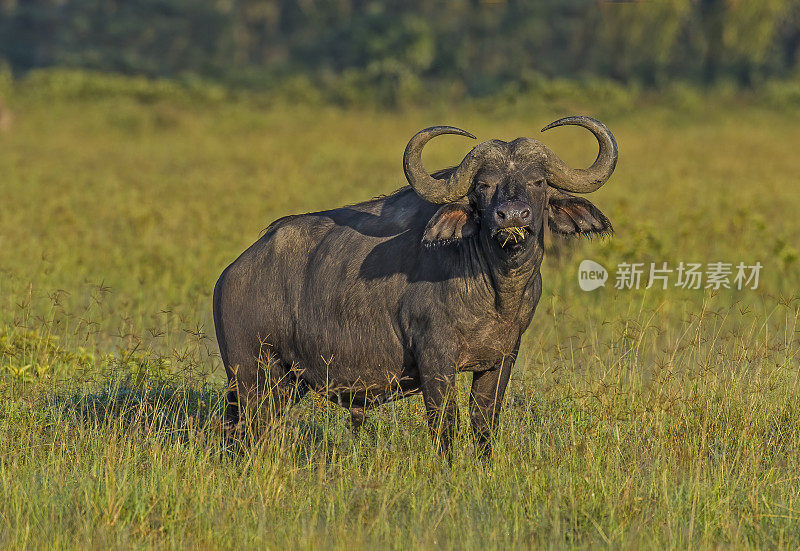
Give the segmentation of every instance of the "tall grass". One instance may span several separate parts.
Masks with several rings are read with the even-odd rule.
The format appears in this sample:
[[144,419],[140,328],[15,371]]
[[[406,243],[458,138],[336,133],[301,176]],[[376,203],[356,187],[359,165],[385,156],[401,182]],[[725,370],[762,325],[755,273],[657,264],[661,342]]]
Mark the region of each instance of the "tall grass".
[[[428,438],[420,399],[414,397],[369,412],[363,431],[352,435],[345,411],[311,395],[289,413],[272,435],[253,447],[225,452],[219,443],[224,384],[210,321],[210,295],[216,276],[274,217],[360,201],[403,185],[399,159],[406,141],[417,129],[436,123],[456,124],[485,138],[530,135],[558,116],[587,108],[578,104],[477,111],[454,105],[394,113],[325,107],[276,108],[256,99],[111,94],[87,98],[52,91],[11,96],[15,122],[0,138],[0,399],[0,546],[12,548],[195,547],[337,548],[367,546],[396,548],[575,547],[797,547],[800,543],[799,412],[800,306],[797,240],[800,204],[797,114],[743,106],[736,111],[708,106],[702,117],[658,104],[605,114],[623,153],[613,180],[590,198],[615,223],[615,238],[578,244],[543,267],[544,293],[509,386],[493,461],[476,461],[465,414],[451,466],[439,459]],[[613,269],[619,262],[761,262],[764,266],[758,290],[615,290],[612,282],[589,294],[578,289],[577,266],[586,257]],[[545,139],[568,163],[588,165],[596,147],[584,130],[549,131]],[[470,144],[463,139],[434,140],[424,161],[432,168],[457,162]],[[458,381],[463,414],[468,375]]]

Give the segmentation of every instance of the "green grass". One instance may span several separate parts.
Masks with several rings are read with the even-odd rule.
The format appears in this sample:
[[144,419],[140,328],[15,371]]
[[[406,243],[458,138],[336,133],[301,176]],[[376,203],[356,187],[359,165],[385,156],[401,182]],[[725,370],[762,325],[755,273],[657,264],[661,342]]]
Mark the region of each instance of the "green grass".
[[[799,217],[799,114],[734,103],[683,112],[654,102],[621,110],[576,103],[521,109],[466,105],[392,112],[283,105],[258,97],[238,100],[111,93],[90,98],[20,88],[11,96],[14,124],[0,136],[0,544],[8,548],[202,547],[330,548],[641,547],[785,547],[800,546],[800,312]],[[492,463],[476,462],[465,416],[451,467],[440,461],[429,442],[419,397],[370,411],[362,434],[351,435],[346,412],[312,395],[288,415],[272,437],[234,457],[219,452],[223,376],[214,341],[209,299],[216,276],[278,216],[352,203],[402,186],[400,160],[405,143],[416,130],[434,123],[455,124],[485,139],[533,136],[548,122],[576,110],[597,114],[616,132],[622,160],[611,182],[591,198],[615,224],[614,238],[579,243],[543,266],[544,293],[511,381]],[[577,287],[577,265],[588,257],[612,269],[620,262],[761,262],[764,266],[758,290],[615,290],[612,282],[589,294]],[[596,147],[585,130],[550,130],[544,140],[573,165],[590,164]],[[425,157],[430,169],[458,162],[471,142],[460,137],[434,141]],[[460,381],[460,404],[465,406],[466,375]]]

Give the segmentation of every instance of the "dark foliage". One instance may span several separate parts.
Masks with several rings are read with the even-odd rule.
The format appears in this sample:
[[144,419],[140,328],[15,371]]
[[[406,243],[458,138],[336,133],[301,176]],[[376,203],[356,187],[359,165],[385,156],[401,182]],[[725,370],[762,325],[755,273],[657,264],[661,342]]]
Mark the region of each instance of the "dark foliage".
[[445,2],[344,0],[311,1],[277,0],[145,0],[134,2],[115,0],[0,0],[0,54],[18,73],[44,66],[59,65],[155,76],[191,74],[260,86],[295,73],[309,74],[320,82],[340,78],[356,88],[367,88],[391,102],[393,94],[421,88],[425,82],[437,81],[477,97],[511,87],[524,89],[541,77],[602,77],[654,87],[676,77],[704,82],[725,77],[749,87],[766,77],[785,76],[796,72],[800,47],[800,1],[664,0],[653,2],[578,0],[540,2],[455,0]]

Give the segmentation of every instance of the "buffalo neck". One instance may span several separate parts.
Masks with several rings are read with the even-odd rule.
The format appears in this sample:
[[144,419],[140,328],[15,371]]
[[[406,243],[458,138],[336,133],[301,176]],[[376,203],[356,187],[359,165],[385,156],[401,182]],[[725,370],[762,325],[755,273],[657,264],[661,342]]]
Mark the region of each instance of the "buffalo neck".
[[528,246],[514,254],[508,254],[505,250],[498,247],[488,238],[481,235],[467,241],[462,249],[466,261],[481,290],[481,294],[492,302],[491,306],[502,318],[513,318],[523,309],[530,297],[528,292],[536,278],[539,277],[544,249],[540,233]]

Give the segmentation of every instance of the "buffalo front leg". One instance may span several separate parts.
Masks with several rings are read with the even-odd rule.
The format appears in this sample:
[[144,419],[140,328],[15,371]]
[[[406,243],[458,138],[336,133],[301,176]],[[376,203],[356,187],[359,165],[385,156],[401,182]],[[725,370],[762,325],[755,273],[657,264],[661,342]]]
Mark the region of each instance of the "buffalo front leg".
[[507,358],[496,368],[492,370],[474,373],[472,383],[470,395],[470,410],[471,422],[478,453],[483,457],[488,459],[492,452],[492,439],[499,417],[502,402],[513,364],[513,360]]
[[451,443],[454,436],[458,413],[456,401],[455,377],[456,373],[455,368],[447,370],[441,370],[437,372],[427,373],[421,368],[421,388],[426,409],[428,423],[436,449],[450,460],[451,454]]

